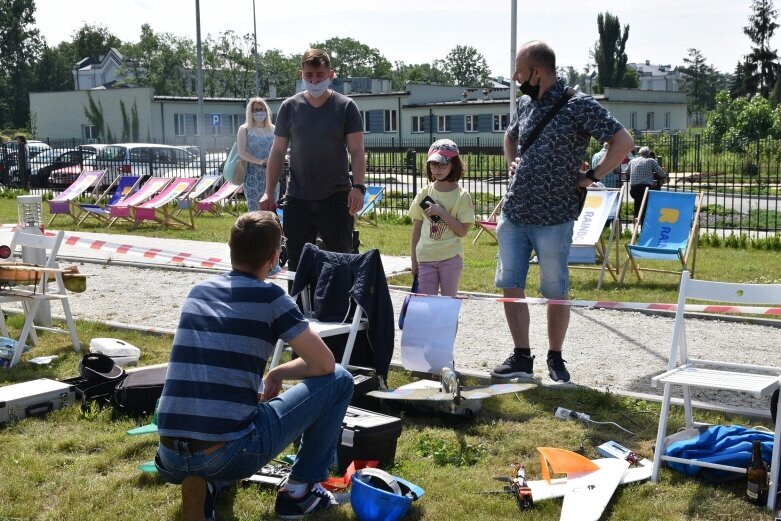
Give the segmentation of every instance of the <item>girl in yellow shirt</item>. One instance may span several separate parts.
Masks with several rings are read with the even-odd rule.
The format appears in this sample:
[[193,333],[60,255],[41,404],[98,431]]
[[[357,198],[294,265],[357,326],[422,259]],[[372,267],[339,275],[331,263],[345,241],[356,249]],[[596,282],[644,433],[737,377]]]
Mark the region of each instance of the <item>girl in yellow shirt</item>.
[[470,194],[459,185],[464,169],[457,145],[449,139],[442,139],[433,143],[428,152],[426,171],[430,183],[418,193],[408,212],[413,221],[411,244],[412,272],[418,279],[418,292],[423,294],[456,296],[461,273],[463,269],[463,238],[475,219],[473,203]]

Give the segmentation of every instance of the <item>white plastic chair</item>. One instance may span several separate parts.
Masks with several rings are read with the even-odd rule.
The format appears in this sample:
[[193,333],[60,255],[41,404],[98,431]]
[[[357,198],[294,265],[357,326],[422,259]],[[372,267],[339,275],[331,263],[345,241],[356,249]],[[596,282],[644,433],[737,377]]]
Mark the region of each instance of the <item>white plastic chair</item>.
[[[65,287],[56,257],[65,233],[60,231],[53,235],[43,235],[36,229],[31,230],[23,228],[18,228],[13,237],[10,246],[11,250],[15,251],[17,247],[24,247],[33,250],[42,250],[45,254],[46,261],[44,266],[48,271],[44,270],[33,286],[28,288],[14,287],[7,291],[0,292],[0,304],[12,302],[21,302],[25,320],[15,347],[15,351],[10,366],[16,365],[19,361],[28,337],[37,343],[36,329],[58,332],[64,332],[59,329],[40,326],[35,326],[34,319],[41,302],[57,300],[61,303],[74,350],[79,353],[80,346]],[[7,337],[8,333],[2,311],[0,309],[0,333]],[[56,282],[54,292],[47,286],[52,276]]]
[[[750,393],[757,398],[768,397],[781,386],[781,367],[776,367],[691,358],[688,354],[684,307],[688,299],[722,304],[713,307],[712,311],[751,314],[757,314],[760,310],[755,308],[725,309],[725,303],[740,306],[781,306],[781,284],[758,284],[714,282],[692,279],[686,269],[682,273],[671,348],[667,371],[651,379],[653,386],[664,385],[663,399],[658,428],[652,472],[652,482],[658,482],[661,462],[666,461],[711,468],[730,472],[745,473],[745,468],[711,463],[664,455],[666,447],[665,440],[673,386],[680,386],[682,390],[686,428],[692,428],[705,424],[693,421],[690,387]],[[781,436],[781,421],[777,421],[775,429],[767,507],[773,508],[778,488]],[[781,420],[781,400],[776,417]]]

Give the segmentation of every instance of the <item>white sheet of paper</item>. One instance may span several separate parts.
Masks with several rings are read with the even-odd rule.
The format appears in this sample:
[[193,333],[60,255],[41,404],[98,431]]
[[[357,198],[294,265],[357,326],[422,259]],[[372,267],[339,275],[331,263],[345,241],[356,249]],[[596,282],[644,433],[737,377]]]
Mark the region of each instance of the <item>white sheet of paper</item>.
[[459,299],[447,297],[413,295],[410,300],[405,318],[401,342],[401,357],[404,368],[408,370],[434,373],[438,374],[443,367],[453,367],[453,350],[461,303]]

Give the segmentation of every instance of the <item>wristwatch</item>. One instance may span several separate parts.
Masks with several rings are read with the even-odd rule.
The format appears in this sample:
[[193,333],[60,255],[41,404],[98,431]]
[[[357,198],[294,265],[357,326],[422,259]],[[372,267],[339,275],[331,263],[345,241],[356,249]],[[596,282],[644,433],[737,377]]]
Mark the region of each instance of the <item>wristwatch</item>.
[[594,169],[588,169],[585,174],[585,176],[593,182],[595,183],[601,181],[594,174]]
[[353,183],[352,188],[356,188],[360,190],[363,196],[364,194],[365,196],[367,190],[365,185],[361,184],[354,184]]

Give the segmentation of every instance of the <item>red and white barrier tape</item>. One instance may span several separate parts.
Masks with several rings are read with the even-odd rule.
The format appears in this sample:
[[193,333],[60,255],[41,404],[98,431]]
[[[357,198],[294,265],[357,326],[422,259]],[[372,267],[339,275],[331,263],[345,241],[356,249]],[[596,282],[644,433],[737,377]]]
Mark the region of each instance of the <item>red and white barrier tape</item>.
[[150,247],[136,246],[129,244],[123,244],[65,234],[64,243],[70,246],[75,246],[124,255],[131,255],[146,258],[166,261],[177,264],[188,264],[206,268],[223,269],[230,270],[230,263],[220,258],[202,256],[187,252],[176,252]]
[[[664,303],[649,303],[606,301],[564,300],[537,298],[515,298],[471,296],[459,297],[468,300],[482,300],[506,303],[545,304],[564,305],[575,307],[580,307],[606,309],[617,309],[643,311],[643,310],[676,312],[678,304]],[[781,308],[775,307],[742,306],[722,305],[702,305],[686,304],[684,310],[688,312],[698,312],[728,314],[781,315]],[[411,294],[400,290],[391,290],[400,293]]]

